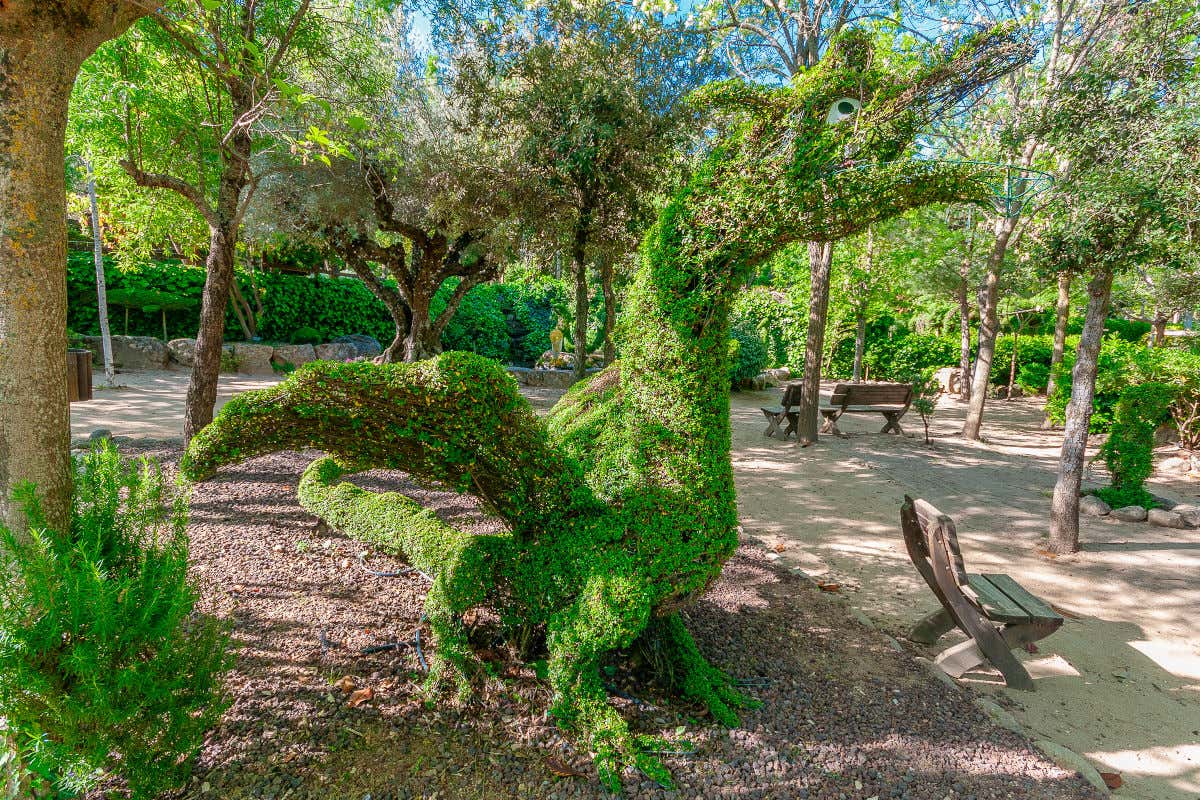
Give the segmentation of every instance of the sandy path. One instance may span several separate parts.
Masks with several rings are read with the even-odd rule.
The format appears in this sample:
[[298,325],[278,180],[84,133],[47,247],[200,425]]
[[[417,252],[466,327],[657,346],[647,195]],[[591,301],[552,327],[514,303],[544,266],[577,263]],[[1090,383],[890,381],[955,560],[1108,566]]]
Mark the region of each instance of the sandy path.
[[[765,426],[758,405],[777,403],[776,392],[738,394],[733,401],[734,458],[741,516],[747,534],[786,545],[780,561],[842,584],[849,600],[899,638],[936,602],[907,559],[899,529],[898,510],[905,493],[928,500],[955,518],[970,570],[1007,572],[1058,607],[1079,616],[1041,645],[1041,655],[1026,658],[1039,687],[1036,693],[1012,692],[996,686],[998,675],[971,676],[981,690],[1006,695],[1025,728],[1085,754],[1103,770],[1122,772],[1127,783],[1117,796],[1155,800],[1196,800],[1200,795],[1200,626],[1194,614],[1200,607],[1200,533],[1088,518],[1082,524],[1083,553],[1052,560],[1036,554],[1044,540],[1061,434],[1042,432],[1037,401],[992,402],[985,423],[988,444],[969,443],[955,437],[963,417],[962,405],[944,398],[933,422],[935,445],[927,449],[919,439],[879,435],[882,419],[861,416],[839,423],[849,438],[823,437],[818,447],[806,448],[761,436]],[[1195,503],[1200,484],[1156,482],[1156,493]],[[911,414],[905,427],[915,435],[921,422]]]

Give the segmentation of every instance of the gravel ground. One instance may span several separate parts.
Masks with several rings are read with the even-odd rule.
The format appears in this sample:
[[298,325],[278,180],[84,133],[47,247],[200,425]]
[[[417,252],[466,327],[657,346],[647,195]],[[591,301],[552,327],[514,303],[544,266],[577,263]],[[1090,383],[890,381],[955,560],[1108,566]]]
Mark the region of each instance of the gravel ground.
[[[368,573],[402,571],[404,564],[362,546],[317,524],[295,500],[295,485],[311,455],[284,452],[226,470],[193,491],[191,533],[196,574],[204,586],[204,610],[233,620],[240,661],[229,683],[234,704],[201,753],[193,780],[178,798],[379,800],[605,797],[587,753],[578,752],[546,716],[549,694],[532,671],[490,636],[486,617],[476,618],[476,640],[495,677],[467,706],[424,703],[420,655],[412,645],[427,584],[419,574],[385,577]],[[694,751],[664,756],[679,785],[669,791],[628,772],[624,786],[630,798],[770,798],[1039,800],[1100,797],[1082,779],[1055,766],[1017,735],[993,725],[967,698],[928,676],[909,655],[895,652],[881,635],[857,623],[835,597],[816,590],[807,580],[778,568],[762,547],[746,541],[706,597],[687,612],[688,625],[712,660],[745,682],[762,707],[744,714],[744,726],[732,731],[711,725],[701,709],[667,697],[620,659],[611,667],[613,700],[638,731],[660,734]],[[469,530],[496,526],[467,497],[415,488],[396,473],[372,473],[361,478],[369,488],[400,487]],[[123,443],[124,452],[146,452],[173,463],[180,453],[174,444]],[[351,708],[352,692],[369,688],[374,696]],[[402,647],[363,656],[361,649],[396,642]]]

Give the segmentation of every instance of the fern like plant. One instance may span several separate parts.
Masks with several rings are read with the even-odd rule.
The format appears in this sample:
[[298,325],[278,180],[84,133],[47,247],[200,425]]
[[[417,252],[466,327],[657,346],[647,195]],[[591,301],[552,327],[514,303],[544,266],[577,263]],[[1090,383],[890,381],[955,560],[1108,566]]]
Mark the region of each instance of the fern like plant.
[[72,525],[67,533],[47,528],[33,485],[24,485],[13,492],[29,523],[25,530],[0,530],[0,661],[0,716],[7,721],[9,741],[34,782],[47,784],[63,797],[92,788],[106,773],[122,775],[133,798],[148,798],[184,782],[205,734],[226,707],[220,680],[231,664],[225,627],[195,613],[196,590],[187,573],[186,497],[173,491],[152,461],[125,462],[107,442],[75,461]]

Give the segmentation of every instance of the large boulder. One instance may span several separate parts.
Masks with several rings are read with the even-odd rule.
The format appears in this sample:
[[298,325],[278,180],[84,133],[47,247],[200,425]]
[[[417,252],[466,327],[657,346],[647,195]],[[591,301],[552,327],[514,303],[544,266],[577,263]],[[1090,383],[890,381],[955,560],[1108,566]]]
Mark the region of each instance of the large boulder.
[[935,374],[935,378],[938,382],[939,388],[942,393],[953,394],[958,394],[961,390],[962,372],[961,368],[955,367],[945,367],[938,370]]
[[317,359],[322,360],[343,362],[351,360],[359,356],[356,346],[350,343],[344,342],[333,342],[325,344],[317,344],[314,349]]
[[[111,336],[113,361],[115,366],[127,371],[142,370],[157,370],[164,369],[168,366],[169,354],[167,345],[154,337],[132,336]],[[84,340],[87,347],[93,353],[93,363],[98,366],[103,366],[103,351],[100,336],[85,336]]]
[[1147,510],[1140,506],[1132,505],[1112,510],[1110,517],[1127,522],[1143,522],[1147,520],[1148,514]]
[[192,366],[194,362],[196,343],[195,338],[178,338],[168,342],[167,347],[170,358],[170,360],[183,366]]
[[778,387],[790,380],[791,376],[791,370],[785,367],[785,368],[766,369],[762,374],[765,379],[765,385],[768,387]]
[[271,361],[275,348],[269,345],[247,342],[232,343],[232,353],[238,364],[237,372],[246,374],[269,375],[274,373]]
[[1163,527],[1179,529],[1186,529],[1191,527],[1187,520],[1178,512],[1161,508],[1155,508],[1148,511],[1148,521],[1152,524]]
[[1110,506],[1100,498],[1094,495],[1087,495],[1082,498],[1080,502],[1080,512],[1089,516],[1104,516],[1109,514],[1112,510]]
[[1176,506],[1173,510],[1180,515],[1185,522],[1192,528],[1200,528],[1200,507],[1192,504],[1181,504]]
[[333,339],[331,343],[338,344],[348,344],[353,346],[356,352],[351,358],[364,357],[370,358],[381,354],[383,350],[381,344],[374,338],[368,335],[360,334],[352,334],[337,337]]
[[281,366],[287,364],[297,367],[303,364],[316,360],[317,356],[314,347],[309,344],[299,344],[295,345],[278,345],[273,348],[272,361]]

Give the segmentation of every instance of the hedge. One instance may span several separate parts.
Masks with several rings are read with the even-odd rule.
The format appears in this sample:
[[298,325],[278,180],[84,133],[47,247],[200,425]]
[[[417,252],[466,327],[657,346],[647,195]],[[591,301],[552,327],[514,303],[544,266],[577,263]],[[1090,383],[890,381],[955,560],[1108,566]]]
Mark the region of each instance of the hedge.
[[[266,341],[291,342],[300,339],[327,341],[345,334],[370,334],[386,346],[394,336],[394,325],[383,304],[357,279],[277,273],[257,273],[254,279],[263,307],[258,334]],[[567,304],[567,289],[561,282],[551,278],[540,278],[513,284],[485,284],[470,290],[442,336],[444,349],[469,350],[509,364],[531,365],[550,347],[549,334],[556,322],[555,308]],[[170,261],[147,262],[130,267],[106,259],[106,281],[109,291],[155,291],[193,300],[192,307],[166,313],[169,337],[195,337],[199,324],[199,311],[205,276],[205,269]],[[91,254],[75,252],[68,256],[68,328],[79,335],[99,335],[94,266]],[[162,337],[161,313],[129,310],[128,334]],[[113,334],[125,334],[125,309],[110,304],[110,321]],[[431,309],[435,314],[441,311],[457,279],[450,280],[440,289]],[[226,316],[225,337],[239,340],[243,333],[231,309]],[[248,274],[238,274],[239,285],[247,296],[252,290]]]

